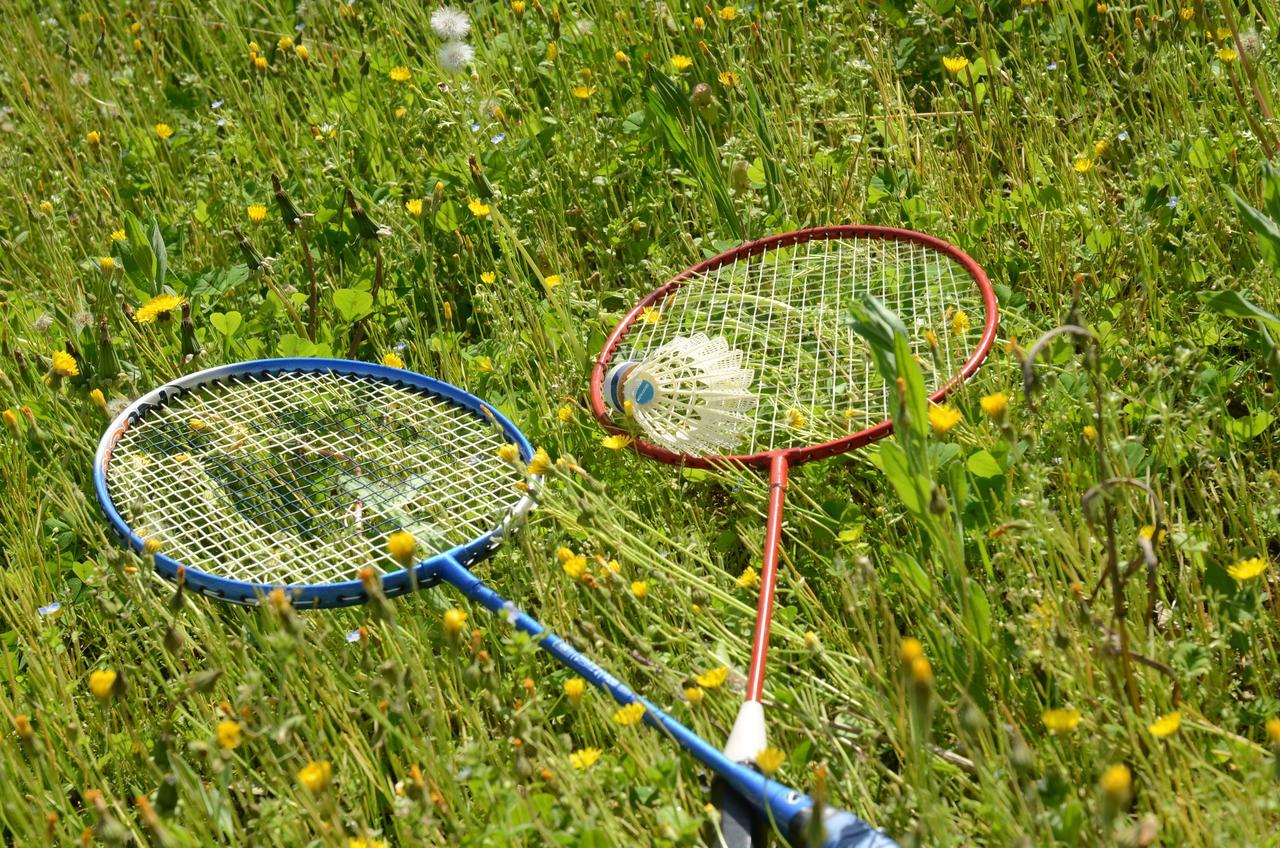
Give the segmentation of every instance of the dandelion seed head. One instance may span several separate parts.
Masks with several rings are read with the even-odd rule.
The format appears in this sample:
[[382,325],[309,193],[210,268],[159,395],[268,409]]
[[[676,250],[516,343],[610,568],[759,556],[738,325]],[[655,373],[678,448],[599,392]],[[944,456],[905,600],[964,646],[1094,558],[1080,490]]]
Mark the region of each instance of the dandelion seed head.
[[430,18],[430,25],[434,33],[440,38],[447,41],[460,41],[468,36],[471,26],[468,15],[464,12],[455,7],[446,5],[438,8],[433,12]]
[[440,47],[437,53],[438,62],[442,70],[448,73],[456,73],[460,72],[473,61],[475,53],[472,47],[464,42],[455,41],[446,43]]

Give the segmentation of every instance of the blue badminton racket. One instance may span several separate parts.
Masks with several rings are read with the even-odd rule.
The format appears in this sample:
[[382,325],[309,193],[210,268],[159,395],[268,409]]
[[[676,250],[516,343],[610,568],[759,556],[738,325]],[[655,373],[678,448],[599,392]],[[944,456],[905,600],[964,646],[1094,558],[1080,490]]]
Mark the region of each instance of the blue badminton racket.
[[[100,503],[112,525],[134,550],[152,552],[158,573],[218,599],[251,605],[279,587],[300,607],[331,607],[360,603],[368,598],[359,572],[375,568],[386,596],[445,582],[531,636],[548,653],[623,705],[643,704],[645,721],[673,739],[734,788],[796,845],[802,845],[815,811],[814,800],[732,760],[484,584],[468,568],[491,554],[534,503],[529,487],[538,485],[510,455],[512,444],[523,463],[533,456],[529,441],[508,419],[478,398],[440,381],[390,367],[333,359],[277,359],[234,364],[199,372],[155,389],[123,411],[100,441],[93,474]],[[892,842],[851,813],[823,807],[824,848],[892,848]],[[409,570],[390,556],[386,539],[398,530],[413,534],[422,558]]]

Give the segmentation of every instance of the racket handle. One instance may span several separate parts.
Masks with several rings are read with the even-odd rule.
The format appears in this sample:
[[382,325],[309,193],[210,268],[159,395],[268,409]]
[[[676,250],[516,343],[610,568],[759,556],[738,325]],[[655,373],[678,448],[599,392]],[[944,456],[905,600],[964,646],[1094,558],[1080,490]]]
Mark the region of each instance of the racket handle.
[[706,844],[715,848],[762,848],[766,845],[771,829],[766,819],[721,776],[716,775],[711,782],[711,800],[720,813],[719,823],[708,826],[705,840]]
[[809,829],[813,813],[812,808],[799,813],[791,824],[789,842],[798,848],[870,848],[898,848],[897,843],[853,814],[836,808],[827,807],[822,810],[822,823],[823,837],[821,842],[812,847],[806,842],[806,835]]

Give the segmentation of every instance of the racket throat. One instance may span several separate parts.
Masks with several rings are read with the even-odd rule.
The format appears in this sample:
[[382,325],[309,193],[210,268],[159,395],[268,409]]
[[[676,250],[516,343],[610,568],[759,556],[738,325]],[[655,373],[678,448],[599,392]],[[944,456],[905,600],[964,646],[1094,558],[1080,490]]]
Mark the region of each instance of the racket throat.
[[759,701],[747,700],[741,705],[723,752],[730,760],[740,763],[753,763],[760,752],[767,748],[767,734],[763,704]]

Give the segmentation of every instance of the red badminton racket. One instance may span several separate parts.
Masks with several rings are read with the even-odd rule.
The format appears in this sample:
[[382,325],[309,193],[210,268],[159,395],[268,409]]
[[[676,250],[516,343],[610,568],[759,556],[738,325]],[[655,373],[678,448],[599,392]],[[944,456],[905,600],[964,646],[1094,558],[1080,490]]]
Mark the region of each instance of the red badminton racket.
[[851,327],[850,307],[870,294],[899,316],[923,369],[930,400],[936,403],[977,369],[993,344],[997,327],[997,300],[987,276],[973,259],[946,241],[912,231],[870,226],[834,226],[786,233],[747,243],[689,268],[640,300],[611,333],[594,367],[591,383],[592,410],[607,431],[636,436],[633,446],[640,454],[671,464],[702,468],[745,466],[768,470],[770,486],[758,605],[745,698],[724,751],[735,761],[750,762],[767,744],[762,700],[788,472],[793,465],[845,453],[891,433],[892,388],[877,370],[868,343]]

